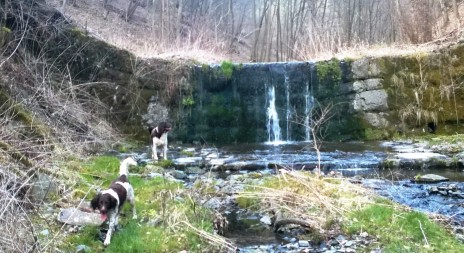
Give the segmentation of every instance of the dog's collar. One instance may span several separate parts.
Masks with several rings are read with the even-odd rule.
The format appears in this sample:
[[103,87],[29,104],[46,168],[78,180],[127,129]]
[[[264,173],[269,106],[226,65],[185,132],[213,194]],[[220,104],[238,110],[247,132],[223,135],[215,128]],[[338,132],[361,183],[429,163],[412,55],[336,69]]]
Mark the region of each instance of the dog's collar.
[[117,193],[112,189],[107,189],[109,190],[105,190],[100,193],[103,194],[108,194],[115,198],[117,202],[117,207],[119,207],[119,197]]

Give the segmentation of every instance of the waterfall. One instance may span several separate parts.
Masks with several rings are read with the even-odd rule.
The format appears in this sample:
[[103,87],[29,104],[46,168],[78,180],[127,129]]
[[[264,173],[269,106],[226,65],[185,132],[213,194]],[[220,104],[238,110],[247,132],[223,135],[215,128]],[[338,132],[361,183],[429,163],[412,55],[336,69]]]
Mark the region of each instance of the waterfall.
[[290,104],[290,92],[289,87],[290,89],[289,77],[287,72],[285,72],[284,77],[284,81],[286,96],[286,140],[289,141],[291,140],[290,123],[291,119]]
[[312,138],[311,133],[311,111],[313,107],[314,103],[314,98],[315,97],[311,96],[309,89],[309,83],[307,86],[305,97],[305,117],[304,121],[305,135],[305,141],[311,141]]
[[277,143],[281,141],[281,129],[279,125],[279,121],[278,114],[276,110],[275,99],[276,101],[275,92],[275,88],[274,86],[270,86],[270,87],[267,91],[267,101],[268,99],[267,108],[267,124],[268,138],[268,142]]

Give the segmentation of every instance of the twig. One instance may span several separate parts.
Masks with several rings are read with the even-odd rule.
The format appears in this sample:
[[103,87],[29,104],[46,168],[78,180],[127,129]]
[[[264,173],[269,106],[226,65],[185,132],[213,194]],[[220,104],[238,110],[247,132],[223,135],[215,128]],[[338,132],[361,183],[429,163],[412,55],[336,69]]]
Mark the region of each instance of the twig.
[[429,247],[430,246],[425,234],[423,229],[422,226],[421,222],[422,221],[418,220],[420,227],[420,229],[424,238],[426,245],[426,247]]

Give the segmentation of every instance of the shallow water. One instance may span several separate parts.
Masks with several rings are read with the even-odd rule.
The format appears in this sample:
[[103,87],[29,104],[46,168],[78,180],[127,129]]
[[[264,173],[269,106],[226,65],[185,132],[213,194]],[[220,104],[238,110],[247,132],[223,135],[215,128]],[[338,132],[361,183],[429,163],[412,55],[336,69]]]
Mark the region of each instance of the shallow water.
[[[225,179],[233,173],[245,173],[249,171],[266,171],[266,173],[275,173],[277,168],[313,170],[319,163],[324,172],[336,171],[346,177],[361,176],[365,179],[366,186],[372,188],[381,195],[419,211],[426,212],[434,212],[452,217],[459,223],[464,223],[464,209],[463,200],[445,196],[435,195],[430,195],[428,191],[430,185],[413,183],[409,180],[417,175],[436,174],[449,178],[451,181],[434,185],[444,185],[455,182],[460,190],[464,190],[464,169],[435,168],[411,169],[381,169],[382,161],[391,154],[407,150],[404,146],[373,142],[325,143],[320,148],[319,158],[311,142],[295,142],[277,145],[263,143],[259,144],[244,144],[221,146],[209,148],[193,148],[194,154],[191,161],[204,161],[205,154],[215,153],[214,159],[227,161],[224,167],[217,170],[216,176]],[[240,252],[247,252],[248,247],[278,245],[286,242],[281,235],[275,233],[268,227],[260,223],[260,215],[243,213],[239,210],[228,215],[230,229],[224,235],[242,247]],[[168,156],[176,163],[186,156],[181,153],[183,148],[169,150]],[[242,170],[226,169],[228,164],[232,168],[238,167]],[[285,252],[283,251],[253,251],[249,252]]]
[[231,145],[219,147],[222,156],[233,156],[235,160],[247,163],[246,169],[253,169],[253,164],[258,168],[255,169],[267,168],[274,169],[276,164],[289,169],[299,169],[312,170],[320,163],[321,167],[326,173],[333,170],[338,171],[345,177],[361,176],[365,178],[373,178],[391,180],[401,180],[410,179],[419,174],[423,175],[428,174],[437,174],[448,178],[452,181],[460,182],[464,182],[464,170],[456,168],[454,169],[447,168],[399,169],[381,169],[381,162],[390,154],[396,151],[389,145],[385,145],[380,142],[359,142],[337,143],[325,143],[320,148],[320,157],[318,158],[312,143],[304,142],[294,142],[279,145],[267,144],[249,144]]

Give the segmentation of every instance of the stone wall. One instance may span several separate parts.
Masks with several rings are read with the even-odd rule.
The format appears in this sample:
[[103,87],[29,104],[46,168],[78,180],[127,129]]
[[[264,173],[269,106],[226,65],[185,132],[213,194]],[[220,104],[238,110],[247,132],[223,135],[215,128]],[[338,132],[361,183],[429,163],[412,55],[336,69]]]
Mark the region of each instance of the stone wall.
[[[330,101],[340,103],[347,106],[335,106],[333,118],[327,124],[330,133],[327,137],[334,140],[359,139],[387,139],[396,136],[410,136],[432,134],[447,134],[462,133],[462,120],[464,116],[464,72],[463,59],[464,45],[458,43],[434,52],[422,53],[400,56],[389,56],[374,58],[367,57],[355,60],[347,60],[340,62],[341,76],[340,86],[334,87],[333,79],[318,84],[324,92],[331,91],[328,95],[317,96],[318,100],[326,106]],[[326,79],[335,74],[330,73]],[[321,62],[322,66],[328,62]]]

